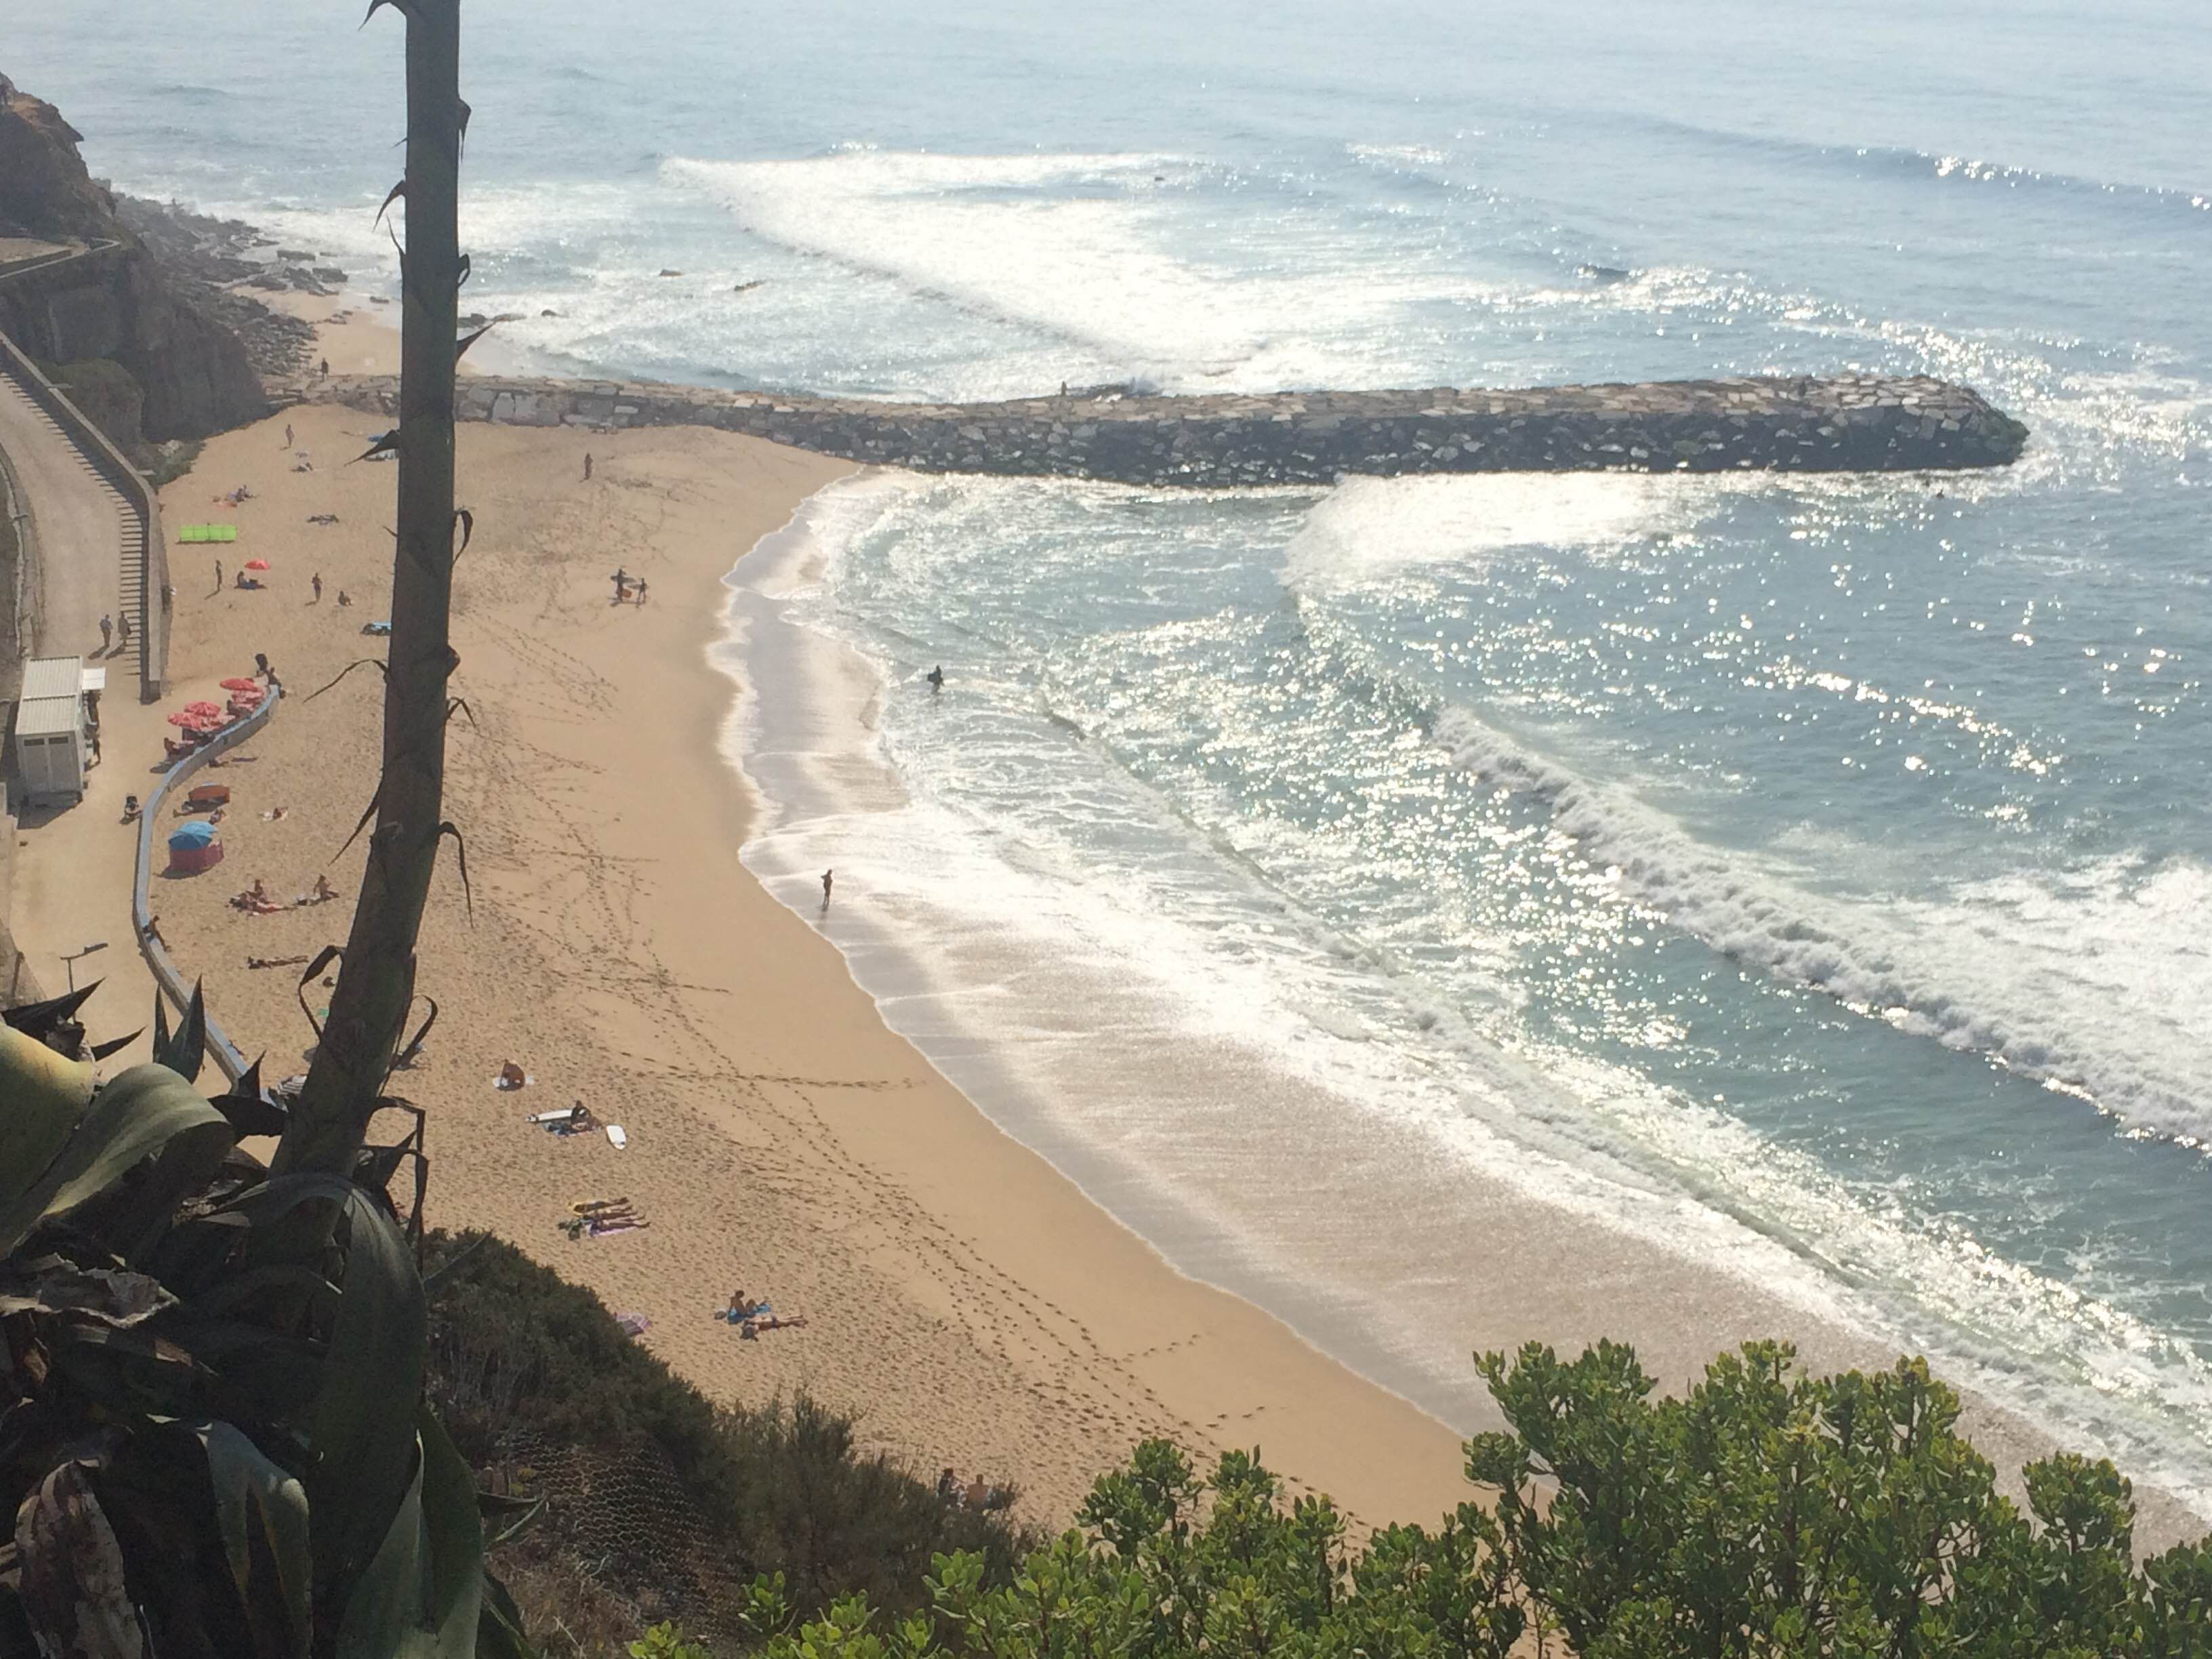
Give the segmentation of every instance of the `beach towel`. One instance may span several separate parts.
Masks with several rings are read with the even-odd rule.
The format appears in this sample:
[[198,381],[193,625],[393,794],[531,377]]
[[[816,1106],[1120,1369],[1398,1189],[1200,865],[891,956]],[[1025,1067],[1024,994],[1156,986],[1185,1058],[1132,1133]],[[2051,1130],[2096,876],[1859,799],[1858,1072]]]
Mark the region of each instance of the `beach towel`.
[[365,623],[360,632],[365,635],[388,636],[392,632],[392,623],[387,620]]
[[605,1127],[606,1138],[613,1146],[618,1150],[627,1149],[627,1135],[623,1125],[611,1124]]
[[635,1313],[626,1312],[616,1315],[617,1322],[627,1335],[634,1339],[641,1335],[652,1326],[652,1320],[647,1316]]

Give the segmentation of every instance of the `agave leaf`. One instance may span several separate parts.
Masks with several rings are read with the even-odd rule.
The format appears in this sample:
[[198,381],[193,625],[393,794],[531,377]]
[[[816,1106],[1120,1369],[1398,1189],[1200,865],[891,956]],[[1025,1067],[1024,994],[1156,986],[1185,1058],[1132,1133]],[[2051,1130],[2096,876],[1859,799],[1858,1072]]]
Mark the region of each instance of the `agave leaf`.
[[426,1304],[416,1267],[398,1229],[361,1189],[342,1182],[349,1235],[343,1293],[313,1425],[316,1459],[309,1477],[319,1587],[349,1584],[383,1548],[408,1491],[427,1350]]
[[431,1553],[426,1628],[436,1632],[435,1653],[456,1659],[471,1659],[479,1626],[483,1582],[484,1540],[472,1474],[428,1405],[418,1406],[417,1425],[422,1460],[422,1504]]
[[282,1106],[270,1100],[256,1088],[248,1088],[244,1079],[227,1093],[210,1101],[240,1136],[281,1136],[289,1120],[289,1113]]
[[141,1625],[127,1590],[123,1555],[114,1532],[90,1486],[84,1465],[73,1460],[52,1471],[25,1501],[15,1519],[19,1602],[42,1652],[76,1659],[143,1659],[148,1650]]
[[191,1413],[208,1372],[188,1350],[148,1328],[122,1328],[74,1319],[57,1326],[47,1346],[52,1366],[75,1392],[115,1413],[172,1416]]
[[177,1302],[158,1280],[141,1273],[80,1267],[53,1255],[0,1268],[0,1317],[24,1312],[80,1315],[119,1328],[136,1325]]
[[93,1097],[96,1081],[92,1066],[66,1059],[21,1030],[0,1026],[0,1098],[7,1106],[0,1114],[0,1215],[25,1195],[62,1146]]
[[409,1638],[419,1628],[429,1547],[422,1502],[422,1469],[419,1445],[402,1464],[409,1479],[378,1549],[362,1571],[349,1580],[337,1580],[335,1586],[346,1593],[335,1647],[336,1659],[389,1659],[414,1651]]
[[326,1316],[337,1309],[342,1292],[314,1267],[299,1263],[278,1263],[241,1270],[230,1274],[184,1306],[185,1317],[196,1320],[227,1314],[255,1296],[277,1288],[302,1292],[318,1312]]
[[483,1594],[475,1651],[477,1659],[537,1659],[524,1632],[522,1617],[507,1588],[489,1569],[483,1573]]
[[70,1019],[103,981],[97,981],[54,999],[20,1006],[0,1012],[0,1023],[41,1041],[54,1027]]
[[90,1051],[90,1058],[95,1062],[105,1060],[129,1047],[144,1034],[145,1028],[141,1028],[126,1036],[94,1045]]
[[337,1639],[336,1659],[474,1659],[484,1620],[483,1539],[471,1474],[427,1406],[416,1413],[418,1454],[411,1482],[380,1547],[349,1595]]
[[[158,1065],[134,1066],[99,1090],[76,1125],[28,1189],[0,1206],[0,1256],[12,1253],[42,1220],[64,1215],[107,1189],[151,1154],[176,1150],[174,1159],[164,1155],[158,1173],[165,1190],[198,1168],[212,1174],[231,1142],[229,1125],[176,1073]],[[58,1107],[59,1098],[49,1094],[46,1103]]]
[[265,1455],[246,1435],[228,1422],[205,1421],[191,1426],[204,1449],[224,1549],[254,1632],[258,1656],[305,1656],[311,1638],[311,1553],[307,1499],[302,1483]]
[[159,1020],[153,1055],[155,1063],[167,1066],[188,1081],[196,1080],[204,1059],[206,1039],[206,1018],[203,985],[197,981],[182,1022],[171,1038],[159,1030]]

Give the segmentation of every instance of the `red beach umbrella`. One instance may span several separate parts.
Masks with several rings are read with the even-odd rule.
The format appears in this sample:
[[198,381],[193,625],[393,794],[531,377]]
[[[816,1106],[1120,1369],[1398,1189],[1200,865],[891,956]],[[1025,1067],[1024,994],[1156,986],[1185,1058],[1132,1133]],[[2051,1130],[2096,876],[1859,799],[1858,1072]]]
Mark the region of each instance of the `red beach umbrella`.
[[246,562],[244,568],[250,571],[265,571],[270,568],[269,562],[264,559],[256,558]]
[[168,723],[180,728],[195,727],[204,717],[187,710],[177,710],[170,713],[166,717]]
[[207,715],[218,715],[222,712],[219,705],[210,700],[197,700],[184,706],[184,712],[189,714]]
[[246,677],[234,677],[220,681],[221,689],[232,691],[259,690],[259,683],[252,678]]

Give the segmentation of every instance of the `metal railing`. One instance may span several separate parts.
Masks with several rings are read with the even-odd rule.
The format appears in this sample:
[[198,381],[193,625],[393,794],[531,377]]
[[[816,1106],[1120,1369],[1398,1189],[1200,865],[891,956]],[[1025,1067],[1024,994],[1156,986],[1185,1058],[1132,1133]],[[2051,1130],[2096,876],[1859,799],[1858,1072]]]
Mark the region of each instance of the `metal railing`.
[[[160,988],[180,1014],[188,1007],[191,993],[155,930],[149,896],[155,838],[162,805],[174,789],[207,765],[211,760],[261,730],[283,696],[281,684],[272,684],[268,696],[258,708],[220,730],[205,743],[179,758],[164,774],[142,810],[133,886],[133,925],[142,953]],[[248,1061],[210,1012],[205,1022],[207,1052],[228,1080],[234,1082],[245,1073]]]

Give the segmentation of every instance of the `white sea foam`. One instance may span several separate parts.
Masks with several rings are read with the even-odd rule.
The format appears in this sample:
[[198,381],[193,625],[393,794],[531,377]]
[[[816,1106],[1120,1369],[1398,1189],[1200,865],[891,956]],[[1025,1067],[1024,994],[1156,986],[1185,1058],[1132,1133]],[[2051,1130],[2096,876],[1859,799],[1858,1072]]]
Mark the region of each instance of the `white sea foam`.
[[1505,550],[1532,546],[1595,551],[1688,531],[1732,501],[1754,495],[1836,492],[1839,486],[1826,481],[1711,475],[1583,472],[1554,474],[1508,473],[1348,479],[1325,497],[1310,511],[1289,549],[1285,579],[1293,586],[1346,580],[1367,580],[1395,569],[1437,563],[1478,565]]
[[847,147],[823,156],[773,161],[669,161],[666,178],[713,195],[752,234],[974,312],[1030,327],[1094,354],[1119,371],[1193,388],[1310,383],[1370,385],[1394,366],[1346,337],[1371,331],[1411,300],[1470,291],[1468,281],[1376,261],[1371,240],[1346,240],[1339,230],[1281,217],[1248,219],[1221,229],[1193,201],[1219,186],[1218,171],[1172,155],[1142,153],[959,155]]
[[2203,1010],[2212,1003],[2212,873],[2193,860],[2110,857],[2076,869],[1960,881],[1937,897],[1886,891],[1872,848],[1850,874],[1852,897],[1758,854],[1710,846],[1626,786],[1597,782],[1534,751],[1461,709],[1441,719],[1437,732],[1460,765],[1546,799],[1555,821],[1630,893],[1727,955],[1811,988],[1953,1048],[1988,1054],[2023,1074],[2082,1093],[2133,1125],[2197,1144],[2212,1135]]

